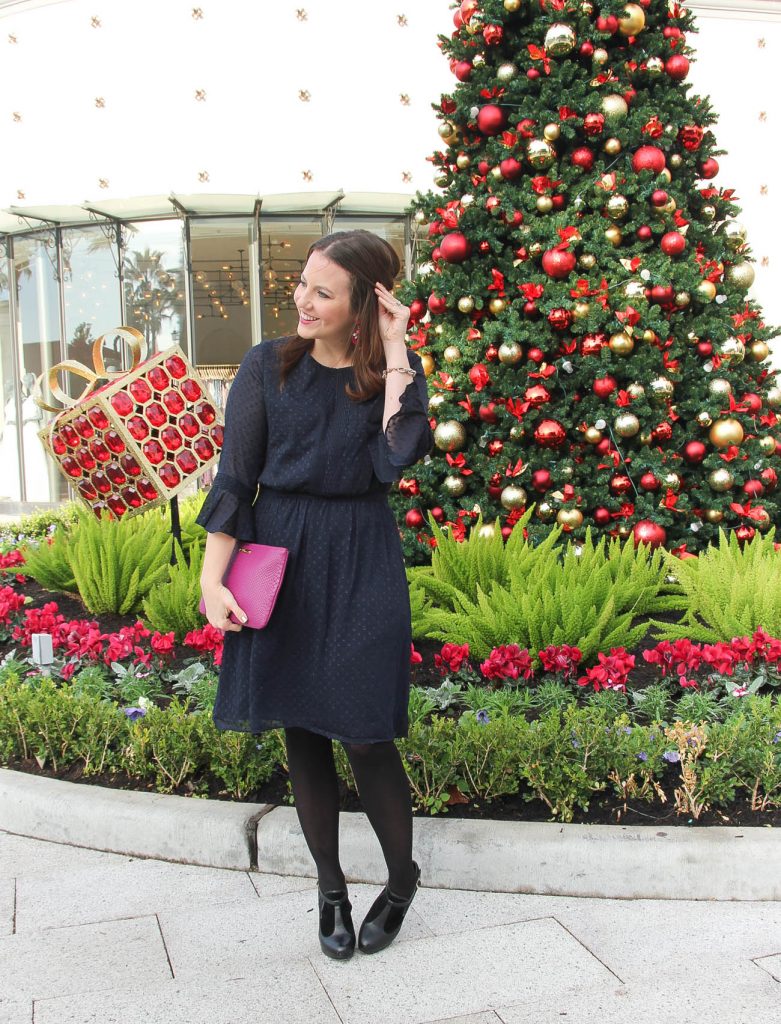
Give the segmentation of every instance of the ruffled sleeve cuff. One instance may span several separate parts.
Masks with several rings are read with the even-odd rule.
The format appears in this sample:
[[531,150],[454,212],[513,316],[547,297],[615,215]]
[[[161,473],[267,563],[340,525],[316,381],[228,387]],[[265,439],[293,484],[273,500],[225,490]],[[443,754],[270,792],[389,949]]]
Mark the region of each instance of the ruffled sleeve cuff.
[[252,505],[255,494],[239,481],[218,472],[196,520],[206,531],[223,533],[242,541],[254,542],[255,538],[254,513]]
[[400,478],[402,469],[417,462],[429,452],[433,443],[433,437],[427,414],[427,394],[425,377],[422,371],[406,386],[400,397],[400,409],[389,419],[384,432],[380,430],[371,441],[370,448],[375,473],[381,482],[392,482]]

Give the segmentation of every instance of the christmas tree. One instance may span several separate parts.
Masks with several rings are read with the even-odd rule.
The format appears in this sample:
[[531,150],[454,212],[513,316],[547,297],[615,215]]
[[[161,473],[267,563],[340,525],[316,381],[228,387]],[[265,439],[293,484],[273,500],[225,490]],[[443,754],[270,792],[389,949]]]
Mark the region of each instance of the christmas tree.
[[778,524],[775,427],[781,392],[768,361],[771,331],[747,293],[754,276],[745,229],[737,222],[733,191],[713,183],[719,168],[714,114],[708,100],[690,93],[692,14],[673,0],[602,0],[464,0],[454,14],[455,32],[438,37],[458,83],[436,108],[445,149],[431,156],[440,193],[417,194],[413,206],[421,271],[401,294],[412,310],[408,343],[421,353],[428,376],[435,445],[430,457],[400,482],[396,502],[407,555],[415,562],[430,552],[429,513],[460,537],[480,511],[485,530],[501,529],[506,537],[529,504],[536,504],[528,532],[540,535],[558,521],[570,538],[606,534],[661,544],[681,555],[696,553],[726,529],[743,541]]

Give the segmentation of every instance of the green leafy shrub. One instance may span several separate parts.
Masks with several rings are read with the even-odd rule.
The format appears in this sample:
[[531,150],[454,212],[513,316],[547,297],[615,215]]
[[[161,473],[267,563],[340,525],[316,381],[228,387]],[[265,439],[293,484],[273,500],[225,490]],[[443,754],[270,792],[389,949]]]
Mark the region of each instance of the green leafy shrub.
[[124,767],[128,772],[141,778],[153,778],[158,792],[170,792],[202,771],[207,765],[206,753],[202,739],[203,734],[202,715],[188,713],[186,705],[175,697],[166,709],[152,705],[147,709],[146,714],[131,723],[127,744],[123,753]]
[[45,509],[22,516],[13,526],[13,532],[18,536],[41,539],[63,527],[66,531],[75,524],[79,512],[83,507],[79,501],[67,501],[52,509]]
[[779,583],[779,555],[774,548],[774,533],[756,534],[751,541],[740,545],[733,530],[728,536],[720,529],[718,543],[711,545],[695,559],[681,560],[667,554],[669,569],[677,578],[686,598],[686,613],[679,623],[654,622],[661,639],[687,639],[708,643],[726,642],[737,636],[752,635],[757,628],[762,628],[773,637],[781,636],[781,587]]
[[242,800],[270,779],[276,765],[276,745],[250,733],[218,730],[209,715],[201,714],[200,718],[200,735],[205,762],[208,768],[224,785],[227,792],[235,799]]
[[69,547],[70,539],[67,530],[64,526],[55,531],[51,538],[45,535],[35,544],[26,544],[21,548],[25,559],[24,574],[34,579],[44,589],[54,592],[67,592],[74,593],[78,591],[69,555]]
[[150,627],[163,633],[174,632],[177,643],[182,643],[186,634],[204,625],[204,619],[198,610],[201,593],[200,580],[204,550],[196,544],[189,548],[190,565],[185,562],[183,547],[177,546],[178,554],[177,563],[167,567],[167,581],[151,590],[143,600],[143,614]]

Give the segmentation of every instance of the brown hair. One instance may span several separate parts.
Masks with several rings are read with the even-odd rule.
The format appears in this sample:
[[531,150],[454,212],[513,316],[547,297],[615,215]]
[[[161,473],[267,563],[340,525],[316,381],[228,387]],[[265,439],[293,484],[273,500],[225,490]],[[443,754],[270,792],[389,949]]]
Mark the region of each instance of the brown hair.
[[[313,252],[317,251],[349,273],[351,280],[350,306],[359,325],[359,339],[354,348],[352,359],[355,386],[348,384],[345,389],[349,397],[357,401],[363,401],[373,397],[383,389],[384,383],[381,374],[385,364],[384,348],[379,329],[378,301],[374,286],[378,281],[391,291],[401,265],[395,250],[389,243],[370,231],[357,229],[349,231],[335,232],[316,241],[307,252],[307,261]],[[293,368],[305,353],[312,350],[314,339],[304,339],[297,334],[287,339],[280,348],[279,354],[281,387]]]

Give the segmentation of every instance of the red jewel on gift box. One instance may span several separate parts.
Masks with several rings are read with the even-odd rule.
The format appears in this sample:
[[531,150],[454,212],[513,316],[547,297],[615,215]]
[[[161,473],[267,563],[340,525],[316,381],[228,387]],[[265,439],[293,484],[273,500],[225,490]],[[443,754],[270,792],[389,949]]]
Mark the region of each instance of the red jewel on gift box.
[[129,454],[125,454],[120,460],[120,464],[127,475],[133,477],[140,475],[141,471],[141,467],[134,457]]
[[115,411],[122,417],[127,417],[134,411],[135,405],[130,396],[123,392],[119,392],[111,396],[110,402]]
[[138,491],[135,487],[126,487],[120,492],[123,500],[130,508],[138,508],[142,505],[143,501]]
[[93,406],[87,413],[88,418],[95,428],[102,430],[108,429],[109,421],[103,409],[98,406]]
[[148,436],[150,431],[149,424],[140,416],[135,416],[128,420],[127,426],[130,433],[133,438],[138,441],[142,440]]
[[149,440],[142,447],[143,454],[151,464],[156,465],[163,461],[165,457],[165,452],[161,444],[155,440]]
[[142,379],[137,379],[130,384],[128,390],[138,403],[143,404],[149,401],[152,396],[152,392],[147,382]]
[[126,449],[125,443],[118,433],[114,431],[108,431],[105,435],[105,442],[108,447],[113,453],[118,454],[124,452]]
[[111,492],[112,486],[110,481],[104,472],[100,471],[92,475],[92,482],[97,490],[102,494],[107,494]]
[[160,439],[164,446],[170,451],[175,451],[182,447],[183,443],[182,437],[178,430],[172,426],[168,426],[160,433]]
[[177,391],[169,390],[162,397],[162,401],[170,414],[177,415],[183,411],[184,407],[184,401],[182,397]]
[[193,438],[200,433],[200,425],[192,415],[188,413],[183,415],[178,421],[177,424],[184,435],[189,438]]
[[88,470],[94,469],[96,464],[95,458],[87,448],[83,448],[76,452],[76,458],[79,464],[83,469]]
[[147,478],[143,477],[136,482],[136,488],[139,493],[145,500],[150,501],[154,500],[158,497],[158,493],[152,483]]
[[217,424],[210,428],[210,435],[215,444],[218,448],[222,448],[224,434],[223,425]]
[[94,436],[94,429],[87,418],[84,416],[78,416],[71,422],[74,428],[82,438],[88,439]]
[[167,412],[157,401],[148,406],[145,411],[145,415],[150,424],[155,427],[159,427],[166,423],[168,419]]
[[60,432],[63,439],[68,446],[72,448],[79,447],[81,443],[80,439],[73,428],[70,424],[64,424],[61,428]]
[[208,461],[214,454],[214,450],[210,441],[204,437],[200,437],[194,442],[193,447],[196,454],[201,461]]
[[64,471],[70,476],[76,478],[82,476],[82,470],[74,458],[70,456],[68,456],[63,459],[61,464]]
[[164,365],[173,378],[180,379],[186,376],[187,372],[187,367],[183,360],[178,355],[173,355],[165,360]]
[[160,468],[159,473],[160,479],[165,486],[169,488],[172,488],[178,485],[180,481],[180,474],[174,466],[167,464]]
[[150,369],[147,375],[147,379],[152,386],[157,391],[163,391],[169,386],[170,380],[168,375],[162,367],[158,366]]
[[202,396],[202,391],[198,383],[191,378],[186,378],[180,385],[181,390],[187,400],[191,402],[197,401]]
[[119,518],[127,512],[127,507],[120,497],[116,494],[112,494],[106,499],[106,504],[112,513]]
[[51,442],[54,453],[59,456],[65,455],[67,448],[66,444],[58,434],[54,434]]
[[106,467],[105,472],[110,481],[116,486],[122,485],[127,482],[127,478],[117,462],[112,462]]
[[189,475],[196,471],[198,463],[191,451],[184,450],[175,457],[175,462],[182,472]]
[[90,443],[90,450],[94,457],[100,462],[106,462],[110,460],[111,454],[109,450],[103,442],[98,440],[95,440]]
[[216,417],[216,414],[213,406],[206,402],[200,404],[196,407],[195,412],[201,422],[207,425],[213,423]]
[[87,481],[84,481],[78,485],[78,491],[85,500],[92,501],[98,497],[97,491],[92,484]]

